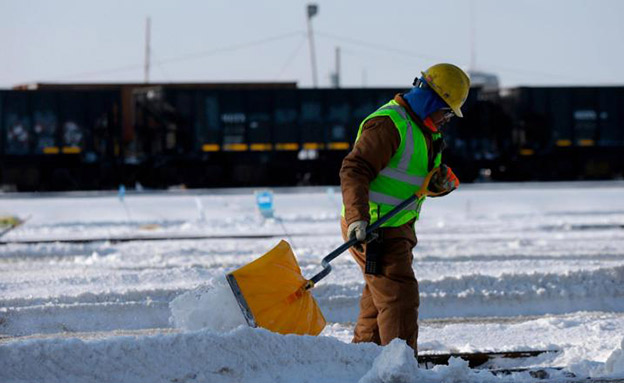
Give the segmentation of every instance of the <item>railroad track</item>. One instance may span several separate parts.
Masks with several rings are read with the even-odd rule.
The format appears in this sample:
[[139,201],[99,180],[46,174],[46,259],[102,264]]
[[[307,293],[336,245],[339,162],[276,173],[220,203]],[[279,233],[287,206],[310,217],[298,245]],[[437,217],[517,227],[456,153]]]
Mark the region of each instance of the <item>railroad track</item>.
[[105,236],[95,237],[65,238],[42,238],[11,240],[0,240],[0,246],[5,245],[35,244],[58,243],[84,244],[87,243],[104,242],[117,243],[137,241],[158,241],[181,240],[212,240],[235,239],[265,239],[291,237],[339,236],[336,231],[329,233],[290,233],[286,234],[282,233],[248,234],[210,234],[206,235],[202,234],[194,235],[167,235],[123,236]]

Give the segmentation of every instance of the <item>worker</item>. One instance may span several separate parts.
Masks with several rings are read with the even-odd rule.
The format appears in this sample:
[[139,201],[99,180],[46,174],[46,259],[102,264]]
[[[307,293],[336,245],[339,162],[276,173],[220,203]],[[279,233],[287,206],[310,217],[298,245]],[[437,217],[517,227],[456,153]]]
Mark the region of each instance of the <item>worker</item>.
[[360,311],[354,331],[353,343],[371,342],[384,346],[396,338],[404,339],[417,355],[419,291],[412,265],[413,258],[412,249],[418,244],[414,226],[419,216],[421,203],[415,203],[382,225],[373,236],[366,237],[367,227],[419,189],[425,176],[435,167],[440,167],[430,182],[429,190],[445,195],[457,188],[459,181],[450,168],[441,163],[441,153],[444,146],[440,129],[454,116],[463,117],[461,110],[469,92],[470,80],[463,70],[453,64],[437,64],[422,72],[422,77],[416,79],[411,90],[398,95],[364,119],[359,128],[353,150],[344,158],[340,172],[343,206],[341,223],[344,240],[355,238],[360,242],[349,250],[363,271],[365,283],[360,302]]

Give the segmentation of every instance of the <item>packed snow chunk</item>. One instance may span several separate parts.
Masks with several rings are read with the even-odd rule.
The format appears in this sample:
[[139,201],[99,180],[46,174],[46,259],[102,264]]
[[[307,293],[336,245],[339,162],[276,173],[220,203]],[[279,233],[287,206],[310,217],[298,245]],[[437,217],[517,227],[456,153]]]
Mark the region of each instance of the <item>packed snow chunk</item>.
[[413,349],[408,346],[404,340],[395,339],[385,347],[375,360],[372,367],[365,376],[360,379],[359,383],[441,383],[492,382],[511,381],[512,378],[508,379],[497,377],[489,373],[470,369],[467,361],[457,358],[450,358],[448,366],[443,365],[435,366],[432,370],[419,369]]
[[[468,362],[460,358],[450,358],[447,366],[442,365],[436,366],[431,370],[420,370],[421,377],[417,382],[454,383],[477,382],[481,383],[490,382],[501,382],[502,379],[493,375],[486,371],[480,371],[471,369]],[[511,378],[506,380],[511,380]]]
[[616,377],[624,377],[624,338],[623,338],[619,349],[614,350],[607,360],[605,365],[605,369],[606,375]]
[[383,350],[375,360],[371,369],[365,376],[360,379],[360,383],[391,383],[415,382],[418,370],[418,364],[414,354],[414,350],[408,346],[404,340],[394,339],[391,343],[384,347]]
[[[592,360],[591,356],[584,353],[580,355],[575,355],[567,360],[564,360],[564,364],[568,365],[568,370],[577,376],[581,377],[600,378],[604,377],[617,378],[624,378],[624,339],[622,339],[619,347],[614,350],[609,356],[605,362],[594,360]],[[572,352],[577,351],[577,350],[571,349]]]
[[224,277],[222,278],[210,280],[207,284],[185,293],[177,297],[169,304],[171,312],[170,322],[177,328],[189,331],[194,331],[202,329],[210,329],[219,332],[226,332],[235,328],[241,325],[246,325],[246,321],[232,291]]

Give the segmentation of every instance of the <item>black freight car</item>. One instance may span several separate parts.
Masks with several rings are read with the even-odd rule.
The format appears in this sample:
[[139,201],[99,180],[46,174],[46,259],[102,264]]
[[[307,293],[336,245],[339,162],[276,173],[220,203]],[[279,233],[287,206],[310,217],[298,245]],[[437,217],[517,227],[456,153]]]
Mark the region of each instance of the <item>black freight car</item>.
[[[137,131],[145,131],[146,126],[154,126],[164,135],[165,125],[175,126],[186,137],[194,137],[177,146],[193,157],[191,161],[177,157],[185,161],[184,165],[173,159],[151,168],[162,174],[154,178],[165,180],[166,184],[183,183],[191,187],[271,185],[337,184],[340,163],[353,142],[360,121],[379,106],[393,97],[399,91],[395,89],[343,89],[325,90],[301,89],[277,90],[195,90],[164,88],[160,100],[169,106],[159,109],[176,110],[176,123],[156,122],[155,119],[138,123]],[[182,168],[194,175],[181,175]]]
[[97,189],[111,185],[116,177],[116,161],[121,143],[119,125],[119,97],[116,91],[100,91],[96,92],[67,90],[51,91],[17,91],[0,91],[0,183],[11,190],[58,190]]
[[505,151],[496,172],[496,178],[510,180],[560,180],[621,178],[624,172],[624,87],[521,87],[508,91],[503,99],[503,103],[512,121],[512,146]]
[[[379,106],[391,99],[401,89],[298,89],[294,83],[276,84],[120,84],[48,85],[29,90],[0,91],[0,184],[19,190],[111,189],[121,185],[163,188],[173,185],[200,187],[337,184],[341,160],[351,147],[360,121]],[[497,180],[608,178],[621,176],[624,150],[623,116],[624,88],[603,87],[599,88],[516,88],[500,94],[473,88],[465,106],[465,118],[454,120],[445,130],[448,149],[444,156],[464,183],[483,178]]]
[[[389,88],[344,89],[193,89],[165,86],[143,89],[135,108],[135,136],[133,149],[125,152],[126,158],[137,158],[136,163],[152,162],[148,165],[141,166],[134,178],[145,186],[160,187],[175,184],[184,184],[190,187],[326,185],[339,183],[338,172],[343,158],[352,147],[360,122],[375,109],[392,99],[401,90]],[[491,120],[497,122],[488,111],[502,108],[492,101],[484,107],[480,89],[473,89],[466,106],[468,113],[478,105],[482,106],[481,118],[471,117],[448,128],[449,145],[448,162],[464,180],[471,181],[478,177],[480,168],[491,167],[500,153],[488,151],[497,145],[491,143],[497,137],[490,137]]]

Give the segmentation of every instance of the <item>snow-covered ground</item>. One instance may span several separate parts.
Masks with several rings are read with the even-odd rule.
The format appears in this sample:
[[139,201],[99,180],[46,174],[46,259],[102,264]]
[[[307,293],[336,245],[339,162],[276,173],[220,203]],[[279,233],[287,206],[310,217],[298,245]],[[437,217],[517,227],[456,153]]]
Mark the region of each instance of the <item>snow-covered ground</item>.
[[[2,237],[0,248],[0,382],[38,381],[215,382],[245,382],[518,381],[532,380],[527,373],[501,377],[471,371],[459,360],[433,370],[418,370],[404,343],[396,342],[386,347],[350,344],[362,283],[360,271],[347,253],[333,261],[334,271],[312,291],[329,323],[320,337],[281,336],[264,330],[228,325],[201,330],[202,319],[224,310],[225,302],[211,307],[196,299],[196,311],[192,301],[178,297],[209,292],[218,287],[224,275],[262,255],[283,238],[292,245],[305,277],[317,273],[321,258],[342,243],[339,230],[340,193],[336,188],[275,191],[276,219],[264,220],[256,210],[253,191],[241,190],[233,194],[207,192],[128,194],[122,202],[114,193],[0,197],[0,213],[28,217],[27,223]],[[427,201],[417,228],[418,240],[413,264],[421,290],[420,353],[549,349],[558,351],[520,362],[512,361],[504,367],[522,367],[519,363],[563,367],[579,376],[624,376],[624,183],[618,182],[597,183],[468,185],[446,197]],[[176,297],[190,316],[185,322],[175,315]],[[98,239],[102,241],[32,243],[37,240]],[[114,241],[131,237],[171,237],[179,239]],[[181,239],[202,235],[213,238]]]

